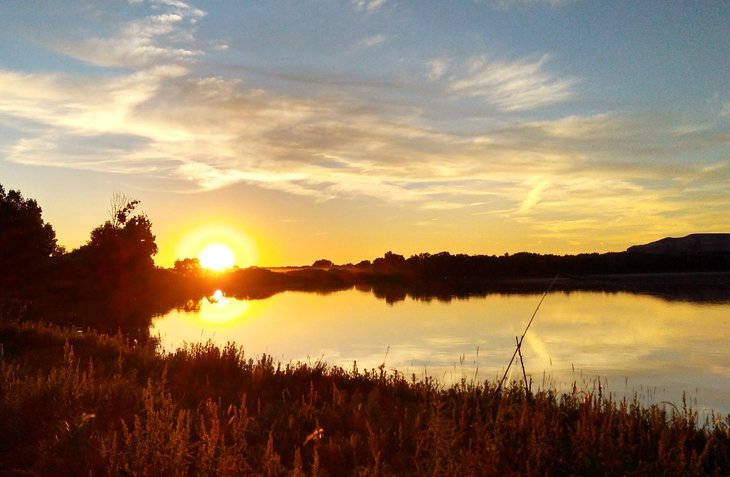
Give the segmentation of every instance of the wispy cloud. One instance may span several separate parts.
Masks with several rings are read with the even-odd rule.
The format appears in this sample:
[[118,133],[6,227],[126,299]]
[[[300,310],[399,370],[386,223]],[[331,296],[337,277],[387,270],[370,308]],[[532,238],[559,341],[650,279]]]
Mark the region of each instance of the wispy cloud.
[[544,55],[536,60],[527,60],[508,61],[482,56],[471,59],[467,64],[463,74],[452,77],[447,87],[448,92],[468,97],[481,98],[504,111],[520,111],[538,108],[561,102],[573,96],[573,88],[578,80],[574,78],[558,78],[546,71],[545,66],[549,59],[549,55]]
[[387,39],[386,35],[380,34],[370,36],[363,39],[358,43],[360,47],[367,48],[375,47],[384,43]]
[[353,4],[357,11],[364,11],[368,13],[371,13],[381,8],[386,4],[386,0],[353,0]]
[[519,206],[518,213],[522,214],[528,212],[536,206],[540,200],[541,194],[549,184],[547,181],[546,181],[539,178],[534,181],[535,182],[534,186],[530,189],[525,198]]
[[574,2],[577,0],[477,0],[477,3],[485,3],[489,5],[495,10],[504,11],[527,8],[537,6],[547,6],[553,8],[561,7]]
[[720,114],[722,116],[726,117],[730,116],[730,102],[726,102],[722,107]]
[[426,64],[428,71],[427,77],[429,81],[434,81],[439,79],[443,77],[447,70],[449,63],[447,59],[441,58],[437,58],[435,59],[429,60]]
[[64,42],[54,46],[57,50],[76,58],[96,65],[131,68],[145,68],[162,64],[173,63],[179,65],[187,64],[200,56],[201,51],[194,47],[194,36],[192,28],[207,13],[182,1],[164,0],[149,0],[149,4],[162,13],[150,15],[140,20],[130,22],[123,26],[117,36],[105,38],[90,38],[75,42]]

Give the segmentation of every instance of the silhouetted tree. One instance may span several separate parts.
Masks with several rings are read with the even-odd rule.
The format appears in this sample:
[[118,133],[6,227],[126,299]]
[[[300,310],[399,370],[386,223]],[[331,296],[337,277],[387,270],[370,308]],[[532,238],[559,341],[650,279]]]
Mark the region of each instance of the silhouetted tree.
[[110,216],[110,222],[115,227],[119,227],[124,225],[132,212],[139,205],[140,201],[131,199],[123,193],[115,192],[111,197],[108,211]]
[[334,264],[332,261],[325,259],[319,259],[314,262],[311,266],[313,268],[329,268],[334,266]]
[[197,258],[184,258],[184,259],[175,260],[174,267],[175,272],[181,275],[186,276],[195,276],[199,274],[201,270],[200,260]]
[[0,184],[0,288],[6,291],[13,289],[24,284],[36,283],[44,278],[42,275],[51,258],[61,253],[63,249],[58,246],[55,233],[51,225],[43,221],[41,209],[34,199],[25,199],[19,191],[13,190],[6,191]]
[[114,330],[118,327],[127,329],[135,327],[146,330],[157,299],[161,292],[157,282],[158,270],[154,267],[153,256],[158,252],[149,217],[137,211],[138,201],[128,199],[121,203],[116,195],[111,202],[110,218],[92,230],[86,244],[60,258],[55,268],[56,286],[54,290],[58,301],[63,300],[62,308],[67,316],[64,320],[93,326],[99,329]]
[[405,260],[404,256],[387,251],[382,258],[377,258],[373,261],[373,265],[379,273],[385,273],[402,272],[405,264]]
[[130,279],[138,278],[154,269],[153,257],[158,250],[151,228],[151,222],[145,214],[135,212],[140,201],[128,199],[124,205],[112,199],[111,219],[92,230],[89,241],[80,250],[83,256],[102,283],[116,283]]

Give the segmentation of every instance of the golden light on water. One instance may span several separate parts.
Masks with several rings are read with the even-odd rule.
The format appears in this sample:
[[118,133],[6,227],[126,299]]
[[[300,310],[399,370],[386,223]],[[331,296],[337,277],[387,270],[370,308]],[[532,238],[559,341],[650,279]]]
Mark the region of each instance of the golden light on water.
[[[227,331],[241,326],[245,316],[247,316],[251,305],[248,300],[228,299],[222,290],[215,290],[206,298],[201,301],[199,309],[195,312],[187,312],[183,310],[174,310],[166,315],[170,320],[172,327],[162,331],[165,336],[172,337],[183,337],[184,342],[192,342],[190,336],[197,336],[200,340],[205,341],[200,328],[212,330],[211,339],[218,335],[226,335]],[[182,344],[176,341],[178,347]]]
[[[456,383],[463,379],[500,377],[514,349],[514,337],[522,332],[536,305],[537,295],[492,295],[448,302],[405,300],[393,307],[372,294],[353,289],[324,296],[305,292],[284,292],[264,300],[224,299],[219,303],[204,299],[199,310],[190,313],[176,310],[154,320],[151,334],[161,336],[163,348],[172,352],[184,343],[213,341],[223,347],[228,341],[244,347],[249,356],[267,354],[285,362],[308,362],[309,357],[321,357],[326,363],[349,369],[355,360],[361,369],[375,368],[385,362],[387,367],[404,373],[436,377],[443,383]],[[541,379],[557,390],[572,390],[572,385],[589,386],[596,375],[609,380],[611,392],[643,392],[653,388],[657,399],[681,402],[683,391],[701,393],[700,405],[728,409],[726,380],[730,373],[727,342],[730,338],[727,304],[702,305],[664,300],[656,297],[621,293],[574,292],[549,294],[525,340],[522,351],[528,369],[538,386]],[[514,377],[520,374],[519,366],[513,367]],[[342,320],[343,310],[347,310],[348,320]]]
[[206,322],[213,325],[222,325],[227,324],[231,325],[241,321],[246,314],[249,307],[249,302],[245,300],[228,300],[225,295],[221,290],[217,290],[212,294],[213,301],[208,300],[204,300],[201,307],[201,311],[198,315],[202,321]]
[[178,242],[175,252],[177,259],[190,258],[198,258],[203,268],[219,271],[237,266],[243,268],[254,265],[258,258],[257,250],[254,241],[246,232],[233,226],[216,224],[217,225],[203,225],[185,234]]

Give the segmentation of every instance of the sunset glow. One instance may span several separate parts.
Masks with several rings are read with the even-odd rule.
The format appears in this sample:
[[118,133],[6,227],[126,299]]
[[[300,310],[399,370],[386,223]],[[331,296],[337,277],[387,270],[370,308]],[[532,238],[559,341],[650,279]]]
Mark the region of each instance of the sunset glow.
[[[154,228],[160,250],[155,262],[170,267],[176,259],[197,256],[206,244],[221,242],[233,250],[238,266],[303,264],[325,257],[339,264],[378,257],[388,250],[406,255],[446,251],[471,254],[608,252],[670,236],[726,231],[730,197],[730,95],[726,45],[730,44],[730,2],[675,4],[653,0],[620,3],[585,0],[468,0],[413,2],[367,0],[332,2],[235,2],[139,0],[115,3],[69,0],[61,10],[42,2],[14,2],[0,16],[0,169],[4,185],[36,198],[66,249],[84,244],[91,229],[105,219],[108,197],[117,190],[139,199]],[[236,242],[211,236],[202,244],[180,250],[180,241],[209,222],[255,234],[257,245],[254,255]]]
[[231,225],[209,224],[199,226],[184,233],[173,249],[175,259],[194,257],[199,259],[202,267],[212,270],[221,270],[229,268],[235,265],[242,268],[249,267],[257,262],[257,248],[252,238],[241,230]]

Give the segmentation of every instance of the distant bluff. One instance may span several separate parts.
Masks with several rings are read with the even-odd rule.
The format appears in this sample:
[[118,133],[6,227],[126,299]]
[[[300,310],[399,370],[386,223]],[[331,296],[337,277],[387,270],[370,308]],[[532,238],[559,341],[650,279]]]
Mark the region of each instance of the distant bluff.
[[680,255],[701,253],[730,252],[730,233],[709,233],[707,234],[692,234],[685,237],[677,238],[668,237],[648,244],[632,246],[627,249],[627,253],[663,254],[672,255]]

